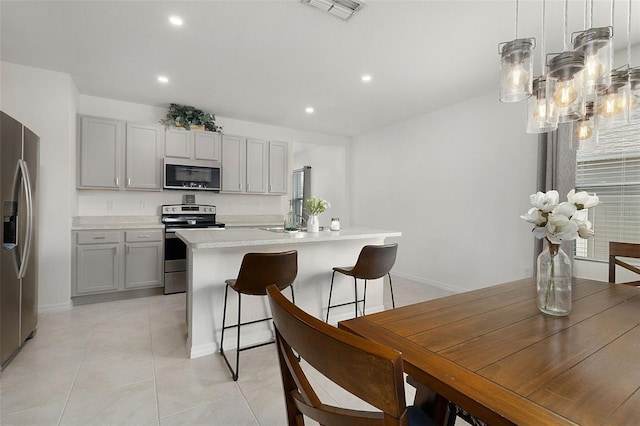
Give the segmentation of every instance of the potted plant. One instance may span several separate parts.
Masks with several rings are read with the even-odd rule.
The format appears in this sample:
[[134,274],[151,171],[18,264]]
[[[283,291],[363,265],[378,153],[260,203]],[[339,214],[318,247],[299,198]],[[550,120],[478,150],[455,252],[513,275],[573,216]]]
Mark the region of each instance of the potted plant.
[[182,127],[188,130],[199,127],[205,130],[222,133],[222,127],[215,124],[215,115],[211,113],[207,113],[191,106],[171,103],[166,118],[160,120],[161,123],[168,127],[169,126]]

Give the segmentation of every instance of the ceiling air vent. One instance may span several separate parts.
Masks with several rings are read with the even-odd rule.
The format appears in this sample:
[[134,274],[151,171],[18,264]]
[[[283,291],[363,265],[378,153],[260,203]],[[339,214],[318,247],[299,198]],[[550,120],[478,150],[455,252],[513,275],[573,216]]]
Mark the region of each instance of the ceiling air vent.
[[364,6],[364,1],[358,0],[302,0],[303,3],[307,3],[312,6],[346,20],[350,19],[352,15]]

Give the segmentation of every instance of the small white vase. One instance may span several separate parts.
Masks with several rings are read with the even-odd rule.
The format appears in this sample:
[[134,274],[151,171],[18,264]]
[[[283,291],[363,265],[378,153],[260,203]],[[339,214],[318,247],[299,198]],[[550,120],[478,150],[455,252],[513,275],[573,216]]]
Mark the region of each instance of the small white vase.
[[319,232],[319,220],[317,215],[310,215],[308,216],[307,225],[307,232]]

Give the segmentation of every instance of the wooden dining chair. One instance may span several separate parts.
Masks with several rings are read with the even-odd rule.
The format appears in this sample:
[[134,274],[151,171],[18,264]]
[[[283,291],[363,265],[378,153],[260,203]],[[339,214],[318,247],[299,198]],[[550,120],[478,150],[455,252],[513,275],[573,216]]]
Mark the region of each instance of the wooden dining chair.
[[[285,397],[288,426],[303,426],[305,416],[325,426],[338,425],[345,426],[368,425],[372,426],[411,425],[435,425],[425,412],[416,407],[406,407],[403,378],[403,364],[401,352],[367,340],[327,324],[305,312],[286,299],[276,286],[268,286],[267,291],[275,327],[277,349]],[[307,377],[296,353],[308,364],[331,381],[381,411],[365,411],[330,405],[320,400],[311,382]]]
[[[362,248],[355,265],[350,267],[334,267],[332,275],[325,322],[329,322],[329,312],[331,308],[353,304],[355,305],[355,316],[358,317],[358,303],[362,301],[363,307],[362,312],[364,316],[366,308],[366,301],[367,281],[381,278],[388,275],[392,306],[395,309],[395,303],[391,278],[390,271],[394,266],[396,259],[398,247],[397,243],[385,245],[367,245]],[[354,300],[352,301],[332,305],[331,303],[335,273],[337,272],[354,278]],[[362,299],[358,300],[357,279],[364,279],[364,290]]]
[[[640,268],[637,267],[617,258],[619,257],[630,258],[635,258],[640,259],[640,244],[617,242],[609,242],[609,282],[614,283],[616,282],[616,265],[620,266],[624,268],[640,275]],[[637,282],[623,283],[626,284],[640,286],[640,281],[635,281]]]
[[[241,305],[242,295],[266,296],[266,288],[270,285],[276,285],[280,290],[290,287],[292,299],[295,303],[293,284],[297,275],[297,251],[293,250],[279,253],[248,253],[244,255],[237,278],[226,280],[221,339],[220,344],[220,352],[232,375],[233,380],[237,381],[239,373],[239,352],[273,343],[273,340],[244,347],[240,346],[241,327],[265,321],[271,320],[271,316],[251,321],[241,322]],[[224,341],[225,331],[232,328],[237,328],[235,370],[231,365],[224,351]],[[227,325],[227,305],[229,288],[238,294],[237,319],[235,324]]]

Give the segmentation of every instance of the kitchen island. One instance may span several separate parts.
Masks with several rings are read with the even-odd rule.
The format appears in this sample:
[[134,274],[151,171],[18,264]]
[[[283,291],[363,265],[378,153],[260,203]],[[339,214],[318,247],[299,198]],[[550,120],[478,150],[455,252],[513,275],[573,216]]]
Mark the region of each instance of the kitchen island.
[[[298,250],[298,274],[294,286],[296,304],[307,312],[319,318],[325,317],[332,271],[333,266],[349,266],[354,264],[362,247],[369,244],[385,244],[385,238],[402,236],[399,232],[360,228],[350,228],[334,231],[285,233],[279,230],[251,229],[201,230],[178,230],[176,234],[187,246],[188,287],[187,292],[187,316],[188,328],[187,349],[191,359],[218,352],[222,325],[225,279],[236,278],[244,254],[251,252],[278,252],[292,250]],[[267,298],[246,295],[242,301],[242,321],[246,322],[269,315]],[[241,347],[268,340],[273,337],[271,324],[264,322],[242,328]],[[371,282],[367,289],[367,313],[383,310],[383,288],[381,279]],[[353,300],[353,278],[337,274],[335,280],[333,302]],[[353,316],[353,305],[331,309],[331,323]],[[230,291],[227,315],[232,325],[237,317],[237,295]],[[235,338],[233,331],[225,341],[225,350],[234,345]],[[283,292],[289,297],[291,291],[287,289]],[[358,286],[361,295],[362,285]]]

